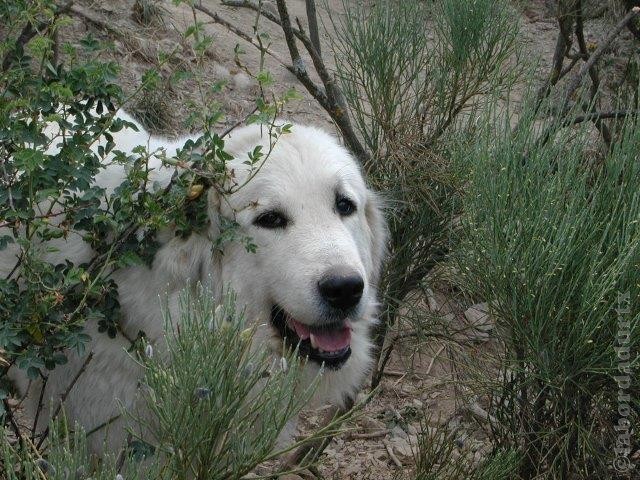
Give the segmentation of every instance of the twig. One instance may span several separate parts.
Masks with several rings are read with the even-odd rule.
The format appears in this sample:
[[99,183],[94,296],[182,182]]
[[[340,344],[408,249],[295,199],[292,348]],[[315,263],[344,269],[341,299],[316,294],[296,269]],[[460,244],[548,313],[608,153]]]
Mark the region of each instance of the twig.
[[388,441],[383,439],[383,443],[388,454],[390,458],[394,463],[397,467],[401,468],[404,466],[403,465],[396,455],[393,452],[392,447]]
[[[316,441],[314,441],[300,447],[286,459],[286,464],[290,466],[299,465],[302,461],[307,459],[312,452],[315,459],[321,454],[331,441],[333,439],[333,435],[329,435]],[[351,398],[344,407],[332,406],[327,412],[321,424],[321,428],[328,426],[337,416],[341,416],[347,413],[352,409],[354,404]]]
[[[222,0],[222,5],[234,7],[239,8],[248,8],[258,12],[267,19],[281,27],[282,25],[280,18],[275,15],[270,11],[260,7],[260,4],[255,0]],[[301,33],[300,31],[294,28],[292,31],[297,38]]]
[[12,428],[19,442],[23,438],[19,427],[14,418],[12,410],[7,399],[5,398],[2,400],[3,404],[7,417]]
[[436,360],[442,352],[446,346],[442,345],[432,358],[425,372],[425,376],[429,375],[433,367]]
[[321,47],[320,43],[318,27],[315,0],[305,0],[306,11],[309,28],[310,37],[313,45],[317,53],[321,58]]
[[314,67],[324,86],[325,93],[310,79],[303,62],[296,44],[295,36],[285,0],[276,0],[283,30],[294,68],[293,72],[298,79],[327,112],[338,127],[347,145],[353,153],[363,164],[367,163],[370,157],[369,153],[364,149],[352,127],[346,106],[342,100],[342,95],[312,42],[304,33],[299,25],[300,33],[298,37],[311,57]]
[[[362,163],[366,163],[370,157],[369,153],[365,150],[352,127],[343,96],[325,65],[321,57],[319,49],[314,45],[314,41],[307,36],[300,25],[298,29],[293,26],[284,0],[277,0],[279,18],[263,8],[254,0],[223,0],[223,5],[253,9],[282,28],[293,65],[287,65],[279,60],[282,65],[290,71],[328,114],[340,130],[346,144]],[[296,38],[301,41],[306,49],[323,84],[324,89],[319,86],[310,78],[297,46]],[[194,5],[195,8],[205,13],[237,35],[261,49],[252,38],[224,20],[217,14],[199,5]],[[317,20],[314,27],[310,19],[310,30],[317,27]],[[271,52],[266,51],[269,55],[274,56]]]
[[388,429],[381,430],[372,432],[362,433],[353,433],[347,436],[348,439],[370,439],[383,437],[392,432]]
[[[43,30],[50,26],[50,21],[44,21],[35,26],[31,23],[28,23],[23,29],[16,41],[16,46],[8,52],[6,53],[2,63],[2,71],[6,71],[13,63],[24,51],[24,47],[32,38]],[[55,9],[53,21],[59,16],[69,11],[74,2],[71,1]]]
[[376,366],[376,371],[372,377],[372,383],[371,381],[372,388],[375,388],[379,383],[384,373],[386,365],[389,361],[394,349],[396,343],[400,340],[408,338],[424,337],[427,338],[440,338],[444,340],[450,340],[451,338],[442,334],[430,332],[431,333],[425,333],[412,331],[398,334],[391,339],[385,348],[383,348],[379,357],[379,360]]
[[194,4],[192,8],[203,13],[212,19],[214,23],[216,23],[222,26],[240,38],[251,44],[251,45],[275,59],[280,64],[292,72],[292,67],[286,64],[286,62],[273,52],[259,44],[259,43],[248,34],[235,26],[223,18],[218,14],[199,4]]
[[[72,380],[66,389],[60,397],[60,401],[54,413],[51,417],[51,421],[55,419],[59,413],[70,392],[73,388],[80,377],[85,371],[88,365],[93,358],[95,352],[91,351],[83,363],[81,367]],[[47,426],[38,442],[37,447],[39,449],[48,435],[49,431],[49,426]]]
[[576,124],[587,121],[593,121],[605,119],[618,119],[625,118],[628,116],[640,115],[640,110],[618,110],[620,111],[600,112],[593,112],[585,115],[577,116],[571,119],[568,119],[563,122],[562,126],[568,126]]
[[489,423],[492,427],[496,427],[498,424],[496,418],[491,415],[478,404],[476,400],[469,403],[466,409],[474,417],[481,422],[485,422]]
[[258,109],[258,107],[254,107],[252,111],[248,114],[244,116],[241,120],[239,120],[226,129],[219,137],[224,139],[227,135],[228,135],[235,129],[244,123],[248,118],[250,116],[255,113]]
[[[314,458],[318,458],[331,441],[333,436],[327,436],[300,447],[287,459],[286,463],[291,466],[298,465],[312,453],[313,453]],[[348,410],[333,406],[327,413],[321,424],[323,427],[329,424],[335,417],[335,416],[344,414]]]
[[85,435],[87,438],[91,435],[95,433],[109,425],[117,420],[122,416],[121,414],[117,414],[109,418],[109,419],[95,427],[87,431]]
[[[575,32],[581,56],[588,62],[590,57],[589,55],[584,36],[584,31],[582,5],[582,1],[578,0],[576,8],[576,21]],[[595,112],[597,108],[594,102],[598,92],[600,83],[597,69],[593,65],[588,71],[591,81],[591,87],[590,91],[591,99],[591,112]],[[606,124],[603,123],[600,118],[595,118],[594,123],[601,134],[606,145],[610,147],[612,140],[610,131]]]
[[572,78],[567,87],[564,96],[563,107],[560,111],[565,111],[570,99],[579,87],[583,79],[594,65],[598,62],[603,55],[609,48],[614,40],[630,21],[636,18],[640,12],[640,7],[633,7],[613,29],[593,53],[585,64],[581,68],[577,74]]
[[43,399],[48,379],[48,376],[45,376],[43,379],[36,412],[33,424],[31,437],[31,441],[34,442],[35,440],[35,435],[39,418],[41,412]]
[[401,377],[405,375],[407,373],[405,372],[393,370],[386,369],[383,371],[383,375],[388,376],[397,377]]

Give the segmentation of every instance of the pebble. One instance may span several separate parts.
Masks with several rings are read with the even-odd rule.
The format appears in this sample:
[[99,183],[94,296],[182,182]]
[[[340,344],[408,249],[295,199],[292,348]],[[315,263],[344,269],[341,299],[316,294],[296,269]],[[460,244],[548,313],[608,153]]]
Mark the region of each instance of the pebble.
[[367,431],[378,431],[383,430],[387,427],[383,422],[379,420],[369,416],[364,416],[360,421],[361,426]]
[[408,434],[400,426],[396,425],[392,430],[391,432],[391,436],[397,438],[401,438],[406,439],[408,438]]
[[399,457],[403,459],[413,458],[413,450],[410,444],[407,439],[398,437],[391,438],[391,445],[395,454]]

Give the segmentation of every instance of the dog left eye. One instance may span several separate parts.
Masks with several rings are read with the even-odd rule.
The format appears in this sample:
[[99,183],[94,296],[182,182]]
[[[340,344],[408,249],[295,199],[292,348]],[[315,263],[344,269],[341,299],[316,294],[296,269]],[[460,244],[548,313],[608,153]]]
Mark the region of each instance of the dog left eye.
[[339,197],[336,201],[336,206],[335,206],[337,213],[343,216],[348,216],[352,214],[356,211],[356,205],[349,199],[345,197]]
[[254,225],[264,228],[271,229],[285,228],[287,226],[288,222],[287,218],[281,213],[276,211],[268,211],[258,216],[254,221]]

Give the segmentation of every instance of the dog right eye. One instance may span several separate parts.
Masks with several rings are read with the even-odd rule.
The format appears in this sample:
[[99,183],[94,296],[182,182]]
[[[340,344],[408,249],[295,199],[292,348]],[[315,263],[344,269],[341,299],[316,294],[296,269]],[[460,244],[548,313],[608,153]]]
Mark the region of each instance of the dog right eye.
[[281,228],[284,229],[288,225],[288,220],[282,213],[275,211],[269,211],[264,213],[263,213],[256,218],[253,223],[257,226],[262,228],[273,229]]

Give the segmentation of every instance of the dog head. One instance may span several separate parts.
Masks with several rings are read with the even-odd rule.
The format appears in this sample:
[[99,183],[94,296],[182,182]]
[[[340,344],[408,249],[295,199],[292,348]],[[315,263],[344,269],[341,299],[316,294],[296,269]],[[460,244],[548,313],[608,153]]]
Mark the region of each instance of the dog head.
[[[284,342],[310,360],[310,364],[323,365],[330,370],[343,372],[350,377],[350,383],[358,383],[370,364],[369,332],[376,313],[377,284],[385,248],[386,227],[376,195],[367,188],[359,167],[349,153],[331,136],[315,128],[295,124],[289,133],[281,135],[270,148],[272,138],[257,125],[236,130],[226,141],[225,150],[235,157],[227,166],[237,187],[234,193],[222,198],[214,190],[209,193],[212,226],[209,236],[212,241],[219,235],[220,216],[237,223],[237,235],[250,238],[257,247],[255,252],[249,252],[241,242],[229,242],[219,255],[219,279],[212,280],[234,291],[249,320],[260,322],[262,339],[268,337],[273,349],[281,349]],[[248,155],[259,144],[267,157],[252,167],[248,166]]]

